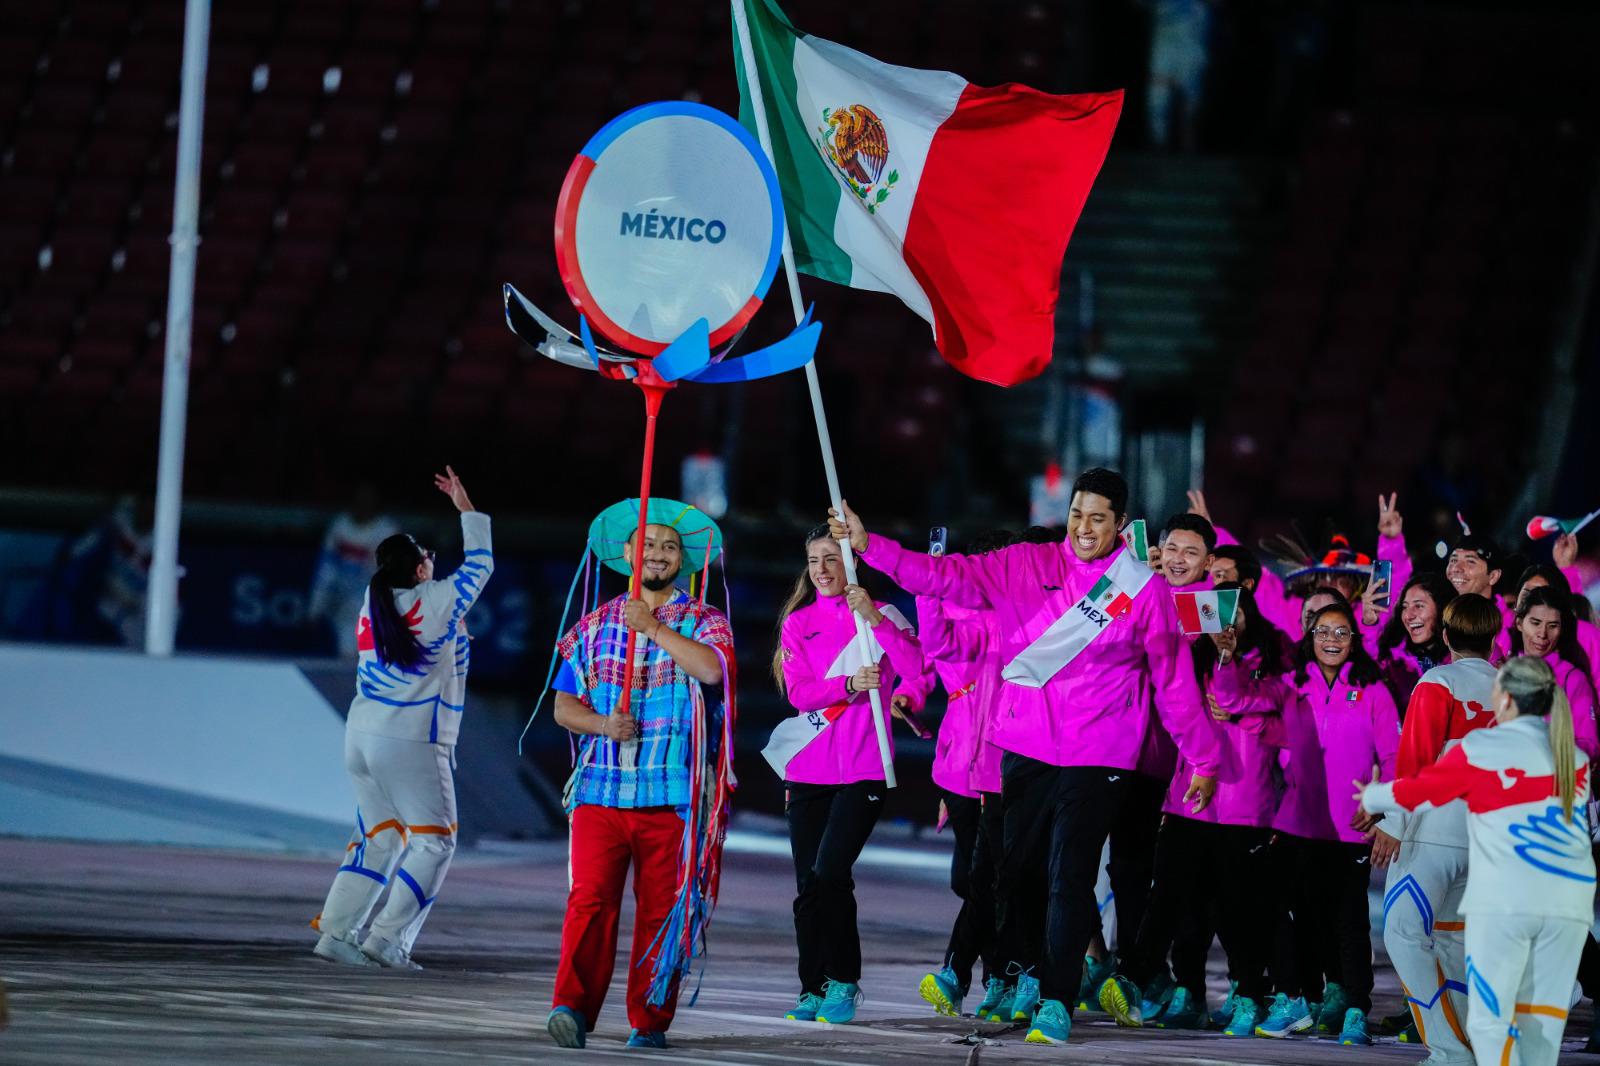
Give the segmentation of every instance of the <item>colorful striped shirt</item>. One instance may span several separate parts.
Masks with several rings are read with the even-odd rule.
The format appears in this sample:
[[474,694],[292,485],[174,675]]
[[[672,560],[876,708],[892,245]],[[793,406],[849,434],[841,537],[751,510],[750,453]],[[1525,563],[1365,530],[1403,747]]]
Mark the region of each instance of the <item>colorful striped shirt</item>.
[[[707,737],[721,736],[722,702],[705,697],[701,686],[657,644],[640,636],[637,643],[635,687],[628,711],[640,724],[637,738],[620,743],[600,735],[582,736],[575,770],[566,790],[566,810],[589,804],[618,808],[686,807],[690,800],[690,767],[696,701],[707,699]],[[583,618],[558,642],[557,650],[563,665],[553,687],[576,697],[598,714],[609,715],[619,702],[624,684],[628,630],[623,618],[627,596],[619,596]],[[717,649],[727,671],[734,659],[731,627],[723,614],[679,592],[655,613],[658,620],[681,635]]]

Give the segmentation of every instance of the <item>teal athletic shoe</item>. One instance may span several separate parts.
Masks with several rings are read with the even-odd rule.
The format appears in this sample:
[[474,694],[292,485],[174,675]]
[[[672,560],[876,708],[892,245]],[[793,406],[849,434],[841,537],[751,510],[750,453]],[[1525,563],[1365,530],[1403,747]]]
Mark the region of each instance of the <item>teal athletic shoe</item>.
[[1237,996],[1238,981],[1229,981],[1229,991],[1221,1007],[1211,1012],[1209,1016],[1212,1026],[1220,1028],[1231,1023],[1234,1013],[1234,1003]]
[[825,982],[823,1002],[817,1012],[816,1021],[829,1024],[847,1024],[854,1020],[857,1003],[861,997],[859,984],[852,982],[830,981]]
[[1266,1017],[1255,1028],[1255,1034],[1260,1037],[1282,1038],[1308,1030],[1314,1025],[1315,1021],[1303,997],[1289,998],[1285,993],[1277,993]]
[[1221,1028],[1224,1037],[1255,1037],[1256,1024],[1261,1020],[1261,1012],[1259,1007],[1251,997],[1234,996],[1235,1011],[1231,1020]]
[[1031,1024],[1040,1004],[1040,983],[1038,978],[1028,972],[1019,976],[1016,985],[1010,1018],[1011,1023]]
[[1103,960],[1096,960],[1091,956],[1085,956],[1083,974],[1075,1008],[1079,1011],[1096,1011],[1100,1009],[1095,997],[1099,988],[1115,973],[1117,962],[1113,956],[1109,955]]
[[546,1026],[548,1032],[559,1048],[585,1048],[587,1026],[585,1020],[570,1006],[557,1006],[548,1014]]
[[951,968],[947,966],[938,973],[925,975],[920,982],[919,991],[922,998],[934,1007],[937,1013],[951,1017],[959,1017],[961,1013],[961,1005],[965,994],[959,985],[957,976]]
[[1097,999],[1102,1009],[1114,1019],[1120,1027],[1142,1027],[1142,1017],[1139,1012],[1140,995],[1137,987],[1128,979],[1119,975],[1114,975],[1103,983],[1098,990]]
[[1358,1008],[1352,1007],[1345,1012],[1338,1041],[1341,1046],[1370,1046],[1374,1043],[1367,1031],[1366,1015]]
[[1173,1000],[1176,987],[1169,973],[1163,972],[1147,988],[1143,989],[1140,1010],[1143,1021],[1148,1025],[1160,1018]]
[[1004,980],[999,977],[990,977],[985,984],[985,994],[977,1008],[976,1015],[980,1021],[990,1020],[991,1013],[995,1011],[1003,999],[1007,989]]
[[1191,994],[1189,989],[1178,986],[1173,993],[1169,1004],[1164,1012],[1154,1023],[1155,1027],[1163,1029],[1186,1030],[1200,1030],[1206,1028],[1208,1019],[1204,1007],[1204,1001]]
[[817,1014],[823,1003],[822,997],[809,993],[801,993],[797,999],[795,1006],[789,1009],[784,1016],[787,1020],[807,1022],[813,1022],[817,1020]]
[[664,1032],[658,1031],[646,1031],[634,1029],[625,1046],[631,1048],[666,1049],[669,1047]]
[[1071,1026],[1071,1018],[1062,1002],[1058,1000],[1045,1000],[1040,1005],[1025,1040],[1027,1043],[1051,1045],[1065,1044],[1070,1034]]
[[1013,1016],[1013,1006],[1015,1001],[1016,989],[1015,984],[1006,986],[998,1003],[991,1009],[988,1020],[1008,1025],[1012,1024]]
[[1317,1032],[1325,1034],[1340,1033],[1349,1005],[1345,992],[1338,983],[1328,982],[1324,990],[1320,1009],[1314,1012]]

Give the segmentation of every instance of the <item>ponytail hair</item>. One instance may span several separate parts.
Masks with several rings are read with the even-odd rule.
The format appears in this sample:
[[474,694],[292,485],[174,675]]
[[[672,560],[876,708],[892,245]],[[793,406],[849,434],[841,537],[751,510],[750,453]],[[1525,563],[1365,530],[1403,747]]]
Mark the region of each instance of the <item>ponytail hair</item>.
[[1553,760],[1556,789],[1565,817],[1571,822],[1576,798],[1576,750],[1571,707],[1565,692],[1558,683],[1551,667],[1542,659],[1526,654],[1509,659],[1499,670],[1496,682],[1501,691],[1510,697],[1521,715],[1546,718]]
[[423,560],[423,552],[411,536],[399,532],[380,543],[375,553],[378,569],[369,582],[368,593],[370,619],[376,654],[380,663],[408,669],[417,667],[424,660],[424,651],[410,625],[397,609],[394,594],[396,590],[413,588],[417,585],[416,570]]

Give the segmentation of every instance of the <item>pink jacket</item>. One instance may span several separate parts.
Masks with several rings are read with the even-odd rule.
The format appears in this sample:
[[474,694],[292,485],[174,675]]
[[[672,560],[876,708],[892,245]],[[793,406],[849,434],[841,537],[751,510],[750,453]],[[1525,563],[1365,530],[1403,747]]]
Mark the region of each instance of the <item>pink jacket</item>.
[[1552,667],[1558,682],[1568,697],[1573,720],[1575,744],[1593,759],[1600,758],[1600,734],[1596,722],[1597,703],[1596,690],[1590,675],[1553,653],[1544,660]]
[[1002,663],[997,661],[997,639],[991,612],[973,610],[943,603],[934,597],[917,597],[919,635],[925,659],[930,662],[946,689],[948,706],[938,730],[932,772],[933,779],[942,789],[973,798],[981,792],[1000,792],[1001,750],[991,743],[995,702],[1000,689]]
[[[788,701],[804,714],[848,701],[848,709],[789,762],[785,779],[810,784],[842,784],[884,778],[867,692],[848,696],[845,676],[827,677],[830,668],[855,636],[854,616],[844,596],[821,597],[790,615],[781,630],[782,664]],[[888,726],[889,705],[903,677],[916,678],[924,669],[922,652],[915,634],[900,630],[887,615],[871,632],[884,650],[880,693]]]
[[1254,665],[1260,658],[1254,655],[1218,667],[1209,684],[1209,691],[1236,720],[1222,723],[1206,716],[1219,740],[1222,762],[1216,795],[1208,808],[1197,815],[1183,799],[1194,769],[1181,757],[1163,810],[1167,813],[1214,824],[1263,827],[1271,825],[1279,803],[1279,751],[1283,743],[1282,714],[1284,702],[1290,698],[1289,690],[1275,678],[1256,678]]
[[[993,742],[1004,749],[1054,765],[1088,765],[1135,770],[1150,726],[1152,704],[1182,753],[1206,773],[1216,772],[1219,757],[1216,738],[1205,725],[1188,645],[1180,634],[1170,592],[1165,583],[1152,577],[1127,611],[1108,625],[1078,656],[1039,689],[1002,682]],[[1066,544],[1020,544],[979,556],[949,555],[937,558],[905,550],[897,542],[873,535],[863,559],[909,591],[993,612],[999,637],[996,662],[1008,663],[1088,592],[1117,554],[1087,563],[1078,560]]]
[[1285,791],[1272,824],[1273,830],[1311,839],[1363,843],[1366,837],[1349,825],[1358,808],[1353,781],[1372,781],[1374,764],[1378,767],[1379,780],[1393,780],[1400,732],[1398,713],[1391,695],[1382,682],[1359,688],[1348,683],[1348,663],[1329,686],[1317,664],[1310,663],[1305,684],[1295,687],[1293,673],[1286,674],[1281,682],[1294,697],[1284,704],[1283,725]]

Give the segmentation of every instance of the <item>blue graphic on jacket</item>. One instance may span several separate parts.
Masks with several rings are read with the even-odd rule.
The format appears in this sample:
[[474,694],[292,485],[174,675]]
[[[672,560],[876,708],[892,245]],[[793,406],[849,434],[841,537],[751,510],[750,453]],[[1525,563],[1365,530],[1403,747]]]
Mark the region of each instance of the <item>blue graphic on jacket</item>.
[[1518,857],[1538,869],[1559,876],[1590,883],[1595,882],[1595,876],[1554,864],[1580,865],[1590,854],[1591,845],[1586,813],[1583,808],[1576,808],[1570,822],[1559,807],[1551,804],[1543,814],[1530,815],[1526,822],[1509,826],[1509,833],[1520,842],[1513,848]]

